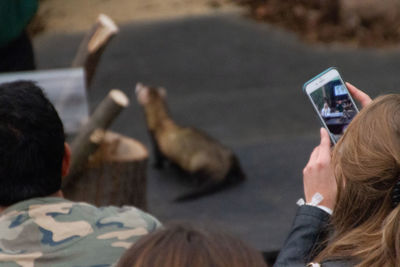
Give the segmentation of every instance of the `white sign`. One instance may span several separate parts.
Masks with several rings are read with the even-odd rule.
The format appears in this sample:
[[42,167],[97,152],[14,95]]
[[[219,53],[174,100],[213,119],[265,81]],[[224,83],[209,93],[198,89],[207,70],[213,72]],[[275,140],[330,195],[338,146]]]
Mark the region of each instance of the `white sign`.
[[45,70],[26,72],[17,72],[0,74],[0,83],[17,81],[18,80],[27,80],[35,82],[38,86],[42,88],[49,99],[55,107],[63,123],[66,134],[72,134],[77,132],[81,125],[88,120],[89,112],[85,84],[85,79],[84,70],[81,68],[69,68],[67,69]]

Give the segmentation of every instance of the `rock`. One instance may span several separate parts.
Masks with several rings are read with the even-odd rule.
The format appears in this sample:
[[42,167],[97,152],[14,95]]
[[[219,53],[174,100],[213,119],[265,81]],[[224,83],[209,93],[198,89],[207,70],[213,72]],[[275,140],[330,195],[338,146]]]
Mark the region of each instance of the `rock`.
[[210,0],[207,4],[211,7],[213,8],[217,8],[221,7],[222,3],[219,1],[215,0]]
[[270,6],[264,5],[260,5],[262,6],[258,6],[255,10],[255,17],[260,20],[264,19],[266,17],[270,16],[274,14],[274,10],[269,7]]
[[400,41],[400,0],[284,0],[229,0],[238,2],[250,7],[252,16],[256,19],[266,21],[294,31],[299,33],[302,38],[311,42],[346,42],[352,45],[367,46],[365,47],[395,45],[397,48]]
[[400,0],[339,0],[340,6],[340,15],[341,19],[346,25],[354,27],[355,24],[359,24],[363,21],[371,22],[377,19],[382,21],[383,17],[386,20],[393,20],[399,17],[400,13]]

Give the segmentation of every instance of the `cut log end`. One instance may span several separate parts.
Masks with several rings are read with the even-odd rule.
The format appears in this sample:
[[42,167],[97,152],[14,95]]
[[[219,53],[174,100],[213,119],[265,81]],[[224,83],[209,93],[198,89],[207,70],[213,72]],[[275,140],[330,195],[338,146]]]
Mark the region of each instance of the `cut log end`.
[[114,89],[110,91],[109,95],[112,100],[117,104],[122,107],[127,107],[129,104],[129,100],[125,93],[118,89]]
[[98,151],[92,156],[91,161],[95,161],[120,162],[138,161],[142,161],[148,158],[148,152],[145,146],[141,143],[133,139],[110,131],[106,131],[106,133]]
[[117,34],[119,30],[117,26],[111,18],[104,14],[100,14],[98,17],[96,25],[95,24],[93,34],[91,37],[88,44],[88,52],[93,53],[97,51],[107,43],[110,39],[113,36]]
[[104,14],[100,14],[98,17],[98,21],[103,25],[109,29],[110,33],[114,33],[115,34],[119,32],[119,29],[115,22],[108,16]]

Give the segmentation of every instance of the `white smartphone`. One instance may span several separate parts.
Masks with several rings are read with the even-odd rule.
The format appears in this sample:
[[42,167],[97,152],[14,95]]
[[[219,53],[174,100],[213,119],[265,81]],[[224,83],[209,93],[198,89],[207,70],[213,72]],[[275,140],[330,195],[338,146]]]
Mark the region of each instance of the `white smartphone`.
[[354,117],[359,112],[355,103],[350,94],[337,69],[333,67],[331,67],[313,78],[304,84],[303,89],[311,102],[322,124],[328,131],[331,139],[334,144],[339,140]]

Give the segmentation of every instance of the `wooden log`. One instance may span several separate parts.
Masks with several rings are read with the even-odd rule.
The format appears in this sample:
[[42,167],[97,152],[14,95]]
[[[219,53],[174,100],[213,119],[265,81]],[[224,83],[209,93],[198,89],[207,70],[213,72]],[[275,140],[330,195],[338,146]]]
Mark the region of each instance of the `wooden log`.
[[63,187],[67,186],[68,183],[72,183],[77,179],[77,175],[89,157],[95,150],[98,146],[91,139],[96,138],[93,135],[96,129],[107,129],[120,112],[129,105],[129,99],[123,92],[117,89],[113,89],[107,96],[98,106],[91,116],[88,121],[79,131],[77,135],[72,142],[71,147],[72,155],[69,175],[63,179]]
[[97,66],[104,51],[106,47],[114,36],[118,33],[119,29],[112,19],[107,16],[103,14],[100,14],[97,19],[96,23],[92,26],[91,30],[87,33],[80,45],[78,49],[77,53],[72,63],[72,67],[84,67],[86,74],[86,84],[87,88],[89,88],[93,79]]
[[91,203],[98,206],[111,205],[121,206],[122,205],[133,205],[142,209],[146,210],[146,172],[147,168],[148,152],[144,145],[133,139],[122,135],[107,131],[101,144],[97,151],[91,156],[83,172],[79,174],[80,178],[63,190],[65,197],[75,201],[83,201]]

